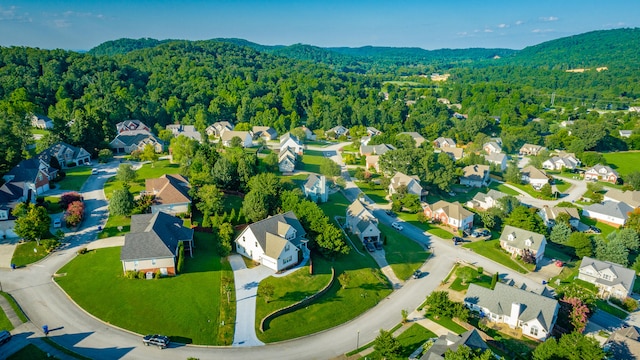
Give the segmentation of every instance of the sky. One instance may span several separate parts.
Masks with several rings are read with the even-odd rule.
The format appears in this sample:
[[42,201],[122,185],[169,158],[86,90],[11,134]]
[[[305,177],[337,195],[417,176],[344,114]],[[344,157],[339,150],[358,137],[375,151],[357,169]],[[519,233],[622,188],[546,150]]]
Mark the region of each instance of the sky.
[[362,46],[420,47],[426,49],[483,47],[519,49],[554,39],[596,30],[630,27],[640,27],[640,0],[450,0],[446,1],[420,0],[341,0],[226,1],[106,0],[73,0],[25,1],[0,0],[0,46],[25,46],[49,49],[88,50],[106,41],[122,38],[141,38],[203,40],[215,38],[240,38],[266,45],[288,45],[300,43],[323,47]]

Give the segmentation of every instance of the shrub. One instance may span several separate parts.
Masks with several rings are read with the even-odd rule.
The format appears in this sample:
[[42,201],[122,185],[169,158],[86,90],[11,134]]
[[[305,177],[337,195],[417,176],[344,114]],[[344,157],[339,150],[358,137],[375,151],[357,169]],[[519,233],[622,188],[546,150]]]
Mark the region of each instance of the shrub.
[[161,272],[159,271],[161,270],[157,270],[154,274],[154,279],[160,279],[162,276]]
[[178,253],[179,259],[178,257],[177,267],[177,271],[178,273],[182,273],[184,265],[184,246],[183,242],[180,242],[179,244]]
[[138,271],[140,272],[136,272],[138,273],[136,274],[138,279],[145,279],[146,277],[146,273],[142,271]]
[[40,242],[41,244],[44,248],[47,253],[49,253],[59,246],[60,244],[60,242],[56,239],[45,239]]
[[72,227],[78,225],[82,221],[84,213],[84,203],[81,201],[74,201],[68,205],[64,218],[67,225],[72,226]]
[[61,195],[59,202],[60,206],[64,208],[65,209],[67,209],[70,204],[77,201],[81,201],[83,200],[82,195],[77,192],[66,192]]
[[77,253],[79,255],[80,255],[84,254],[88,252],[87,248],[82,248],[78,250]]
[[138,274],[137,273],[136,271],[130,270],[128,271],[126,271],[125,276],[127,279],[136,279]]

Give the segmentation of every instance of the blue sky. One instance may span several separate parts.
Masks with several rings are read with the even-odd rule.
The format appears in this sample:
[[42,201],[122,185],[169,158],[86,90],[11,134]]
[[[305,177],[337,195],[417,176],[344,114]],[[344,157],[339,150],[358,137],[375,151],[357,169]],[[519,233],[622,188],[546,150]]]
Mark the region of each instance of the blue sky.
[[323,47],[340,46],[405,46],[429,49],[478,47],[519,49],[553,39],[595,30],[640,26],[640,0],[611,0],[605,1],[583,0],[483,0],[466,1],[460,0],[438,1],[425,0],[289,1],[219,1],[113,0],[109,1],[75,0],[23,1],[1,0],[0,5],[0,46],[29,46],[50,49],[55,48],[87,50],[105,41],[126,37],[131,38],[182,39],[197,40],[224,37],[242,38],[265,45],[304,43]]

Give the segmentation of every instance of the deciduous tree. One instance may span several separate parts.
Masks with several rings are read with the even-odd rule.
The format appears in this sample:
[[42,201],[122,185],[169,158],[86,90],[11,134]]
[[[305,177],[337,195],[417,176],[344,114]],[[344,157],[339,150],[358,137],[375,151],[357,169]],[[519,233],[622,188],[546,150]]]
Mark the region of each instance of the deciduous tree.
[[14,231],[17,235],[27,240],[31,241],[35,240],[39,246],[40,240],[48,233],[51,220],[44,207],[33,204],[26,205],[25,203],[20,203],[13,209],[13,214],[16,218],[15,222]]

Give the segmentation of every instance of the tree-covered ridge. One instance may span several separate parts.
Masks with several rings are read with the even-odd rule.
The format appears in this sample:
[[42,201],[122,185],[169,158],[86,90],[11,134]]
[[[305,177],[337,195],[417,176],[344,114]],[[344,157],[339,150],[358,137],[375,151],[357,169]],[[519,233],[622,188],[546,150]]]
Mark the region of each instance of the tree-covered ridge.
[[113,56],[111,55],[125,54],[134,50],[136,50],[153,47],[167,42],[174,41],[169,39],[165,40],[159,40],[151,38],[144,38],[136,39],[123,38],[105,42],[91,49],[88,53],[97,56],[102,55]]

